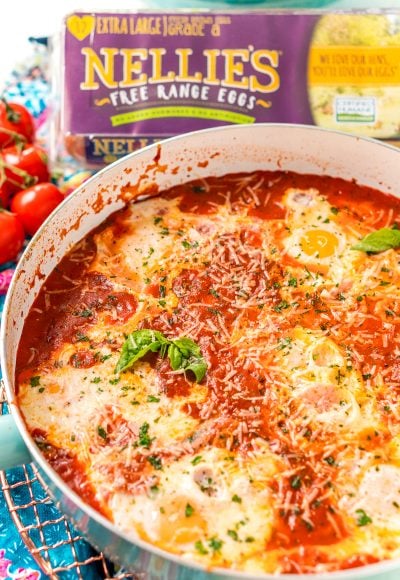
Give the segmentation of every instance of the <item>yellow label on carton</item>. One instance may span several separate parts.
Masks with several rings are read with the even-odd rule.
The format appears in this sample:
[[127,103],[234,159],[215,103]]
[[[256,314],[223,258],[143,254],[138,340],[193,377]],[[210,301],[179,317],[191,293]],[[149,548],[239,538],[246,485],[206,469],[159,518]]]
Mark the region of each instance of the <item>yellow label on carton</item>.
[[400,46],[388,47],[344,46],[337,46],[325,47],[315,46],[310,48],[308,74],[309,72],[309,85],[344,85],[381,86],[393,86],[400,85]]
[[346,46],[328,46],[324,47],[314,46],[310,50],[308,73],[309,84],[322,85],[354,85],[373,86],[380,85],[391,86],[400,85],[400,46],[386,47]]

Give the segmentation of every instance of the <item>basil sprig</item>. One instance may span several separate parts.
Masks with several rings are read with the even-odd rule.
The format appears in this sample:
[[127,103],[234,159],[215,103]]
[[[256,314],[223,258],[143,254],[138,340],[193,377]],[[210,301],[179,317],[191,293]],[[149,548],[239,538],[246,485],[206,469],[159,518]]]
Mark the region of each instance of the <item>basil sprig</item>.
[[400,230],[396,228],[382,228],[367,235],[358,243],[350,249],[371,253],[378,253],[390,249],[394,249],[400,247]]
[[159,352],[163,359],[167,353],[172,370],[192,371],[196,377],[196,382],[200,382],[205,376],[207,369],[207,363],[202,355],[200,347],[192,340],[186,337],[170,340],[158,331],[147,329],[142,329],[129,334],[122,347],[121,354],[115,369],[114,373],[120,373],[125,371],[129,368],[138,360],[144,356],[149,352]]

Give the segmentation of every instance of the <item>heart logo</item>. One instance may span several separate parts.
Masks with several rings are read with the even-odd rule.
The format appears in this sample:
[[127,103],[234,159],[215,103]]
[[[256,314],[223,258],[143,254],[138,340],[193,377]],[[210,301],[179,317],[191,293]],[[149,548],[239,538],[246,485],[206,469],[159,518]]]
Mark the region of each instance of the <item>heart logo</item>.
[[88,36],[94,31],[95,25],[95,17],[90,15],[85,15],[81,17],[77,15],[70,15],[67,20],[67,28],[72,35],[76,38],[81,41]]

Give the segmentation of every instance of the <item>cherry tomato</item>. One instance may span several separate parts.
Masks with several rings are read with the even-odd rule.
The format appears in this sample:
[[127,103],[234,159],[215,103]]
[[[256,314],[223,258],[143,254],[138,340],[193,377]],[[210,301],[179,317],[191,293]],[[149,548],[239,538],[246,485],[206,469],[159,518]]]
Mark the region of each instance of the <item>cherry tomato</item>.
[[2,152],[0,158],[0,171],[2,164],[4,169],[3,175],[12,189],[12,191],[17,191],[22,188],[29,187],[39,182],[47,182],[50,176],[47,166],[47,156],[44,150],[37,146],[29,144],[21,148],[16,146],[5,148]]
[[0,103],[0,148],[1,148],[20,142],[32,142],[35,135],[35,129],[33,117],[25,107],[19,104],[2,100]]
[[25,237],[24,230],[21,222],[18,217],[9,212],[1,211],[0,214],[0,264],[3,264],[16,258],[22,247]]
[[64,197],[56,186],[51,183],[39,183],[32,187],[19,191],[13,198],[11,202],[11,211],[17,215],[23,225],[25,230],[29,235],[33,235],[48,216],[64,198]]
[[8,183],[6,180],[4,183],[0,183],[0,210],[3,209],[7,209],[9,204],[10,197],[13,192],[12,188]]

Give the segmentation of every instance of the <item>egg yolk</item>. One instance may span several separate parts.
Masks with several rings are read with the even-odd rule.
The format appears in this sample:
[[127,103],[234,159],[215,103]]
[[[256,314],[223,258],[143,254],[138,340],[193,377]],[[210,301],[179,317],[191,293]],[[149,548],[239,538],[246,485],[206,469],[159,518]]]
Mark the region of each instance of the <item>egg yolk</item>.
[[158,542],[169,549],[178,549],[185,544],[191,544],[200,538],[204,536],[207,530],[207,523],[201,514],[198,506],[192,501],[187,501],[182,497],[178,497],[168,503],[163,504],[160,511],[156,516],[154,520],[158,528]]
[[337,237],[329,231],[315,229],[307,232],[300,240],[300,245],[304,253],[310,256],[316,255],[321,258],[325,258],[333,255],[339,243]]

